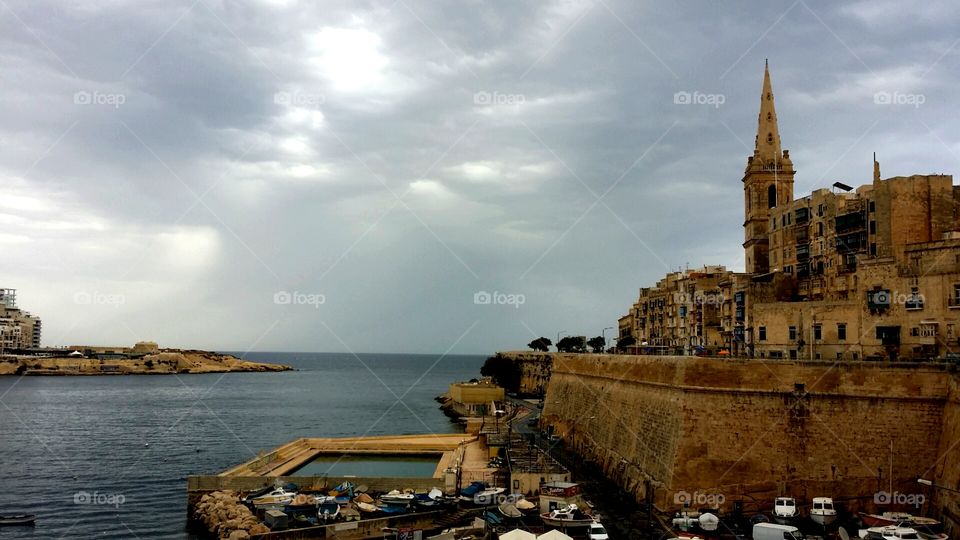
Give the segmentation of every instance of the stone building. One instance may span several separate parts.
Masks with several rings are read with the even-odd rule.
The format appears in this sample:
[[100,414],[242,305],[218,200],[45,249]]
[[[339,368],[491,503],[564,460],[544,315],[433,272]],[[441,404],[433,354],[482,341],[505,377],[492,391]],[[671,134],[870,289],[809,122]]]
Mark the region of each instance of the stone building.
[[[718,267],[669,274],[654,287],[641,289],[639,299],[619,322],[620,336],[634,335],[639,345],[634,352],[681,354],[697,352],[793,359],[923,359],[950,356],[960,343],[960,191],[950,175],[916,175],[883,179],[875,156],[872,181],[855,189],[840,182],[795,200],[793,193],[795,171],[788,150],[782,150],[769,69],[764,74],[754,154],[748,158],[742,182],[744,191],[744,249],[746,272],[737,273]],[[697,303],[697,294],[712,301]]]
[[15,289],[0,288],[0,351],[34,348],[39,348],[41,342],[42,326],[40,318],[18,308]]
[[492,415],[494,411],[494,403],[504,401],[505,392],[503,388],[498,386],[488,379],[484,379],[476,382],[460,382],[450,384],[448,394],[452,410],[462,416],[478,416]]

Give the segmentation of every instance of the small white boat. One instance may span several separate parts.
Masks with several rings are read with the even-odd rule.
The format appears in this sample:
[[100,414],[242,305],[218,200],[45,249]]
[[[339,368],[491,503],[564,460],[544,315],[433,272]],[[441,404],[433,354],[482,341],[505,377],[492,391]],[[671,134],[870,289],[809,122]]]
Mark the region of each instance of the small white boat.
[[565,507],[556,509],[550,512],[541,514],[541,518],[545,525],[563,529],[568,528],[588,528],[594,521],[592,516],[581,511],[576,504],[571,504]]
[[340,511],[340,506],[335,497],[325,497],[321,498],[318,498],[317,515],[319,520],[327,522],[335,520],[339,517]]
[[799,517],[799,509],[794,498],[790,497],[777,497],[774,502],[773,515],[776,521],[781,522],[781,524]]
[[717,516],[711,513],[703,513],[698,519],[698,523],[700,528],[704,531],[709,532],[716,531],[719,525],[720,520]]
[[907,527],[892,526],[875,527],[859,530],[860,538],[866,540],[921,540],[921,538],[915,529]]
[[486,506],[490,506],[498,503],[498,499],[501,494],[505,492],[505,488],[486,488],[476,493],[473,498],[473,503],[477,505]]
[[373,504],[369,503],[361,502],[356,502],[354,503],[359,511],[363,513],[374,513],[379,511],[379,508]]
[[831,498],[825,497],[814,497],[809,516],[815,522],[823,526],[831,525],[837,518],[837,513]]
[[277,488],[263,495],[250,499],[250,503],[256,507],[262,509],[280,509],[284,506],[291,504],[297,496],[297,492],[288,491],[283,488]]
[[397,490],[393,490],[380,497],[380,501],[385,504],[400,505],[409,504],[414,501],[415,497],[414,493],[403,493]]

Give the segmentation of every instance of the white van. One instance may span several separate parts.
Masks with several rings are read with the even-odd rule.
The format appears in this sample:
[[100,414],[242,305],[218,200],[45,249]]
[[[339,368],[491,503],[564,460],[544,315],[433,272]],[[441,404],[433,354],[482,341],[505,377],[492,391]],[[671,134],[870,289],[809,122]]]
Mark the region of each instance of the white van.
[[800,532],[798,528],[793,526],[770,523],[756,523],[753,528],[753,540],[803,540],[803,536]]

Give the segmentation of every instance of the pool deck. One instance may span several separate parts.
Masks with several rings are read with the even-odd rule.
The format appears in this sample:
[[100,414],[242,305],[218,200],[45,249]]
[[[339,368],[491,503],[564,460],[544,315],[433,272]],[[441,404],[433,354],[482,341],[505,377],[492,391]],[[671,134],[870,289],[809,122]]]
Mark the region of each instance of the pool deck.
[[437,455],[439,460],[433,478],[442,478],[445,470],[460,461],[464,472],[484,473],[494,470],[487,467],[487,449],[476,435],[464,434],[442,434],[438,435],[416,435],[334,438],[303,438],[292,441],[268,452],[262,452],[256,458],[222,472],[217,476],[226,477],[270,477],[287,476],[322,455],[335,455],[348,454],[352,456],[373,455]]

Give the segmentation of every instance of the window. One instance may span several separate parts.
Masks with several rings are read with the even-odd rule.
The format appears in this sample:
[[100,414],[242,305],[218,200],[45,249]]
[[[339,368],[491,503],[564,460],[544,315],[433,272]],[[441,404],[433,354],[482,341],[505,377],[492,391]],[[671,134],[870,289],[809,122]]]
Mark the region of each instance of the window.
[[767,336],[766,335],[766,330],[765,326],[762,326],[758,328],[758,340],[761,341],[766,341]]
[[876,256],[877,254],[877,244],[875,243],[871,243],[870,246],[870,253],[872,256]]
[[820,325],[815,325],[813,326],[814,338],[816,340],[821,340],[822,338],[822,326]]
[[768,208],[772,208],[776,207],[777,203],[777,195],[776,188],[773,184],[768,187]]
[[922,310],[924,307],[924,302],[923,295],[919,293],[918,287],[911,287],[911,294],[907,298],[905,304],[905,309],[910,310]]
[[824,233],[823,222],[818,222],[817,225],[817,236],[823,236]]
[[797,336],[797,330],[796,326],[789,326],[788,332],[789,336],[789,340],[794,341],[792,340],[796,340]]
[[869,212],[871,213],[875,212],[875,201],[871,200],[869,203]]
[[869,224],[870,235],[871,234],[876,234],[877,227],[876,226],[876,221],[872,220],[871,220]]
[[846,323],[837,323],[837,331],[838,341],[842,341],[846,340]]
[[798,353],[796,349],[792,349],[789,351],[790,357],[790,359],[797,359],[798,355]]

